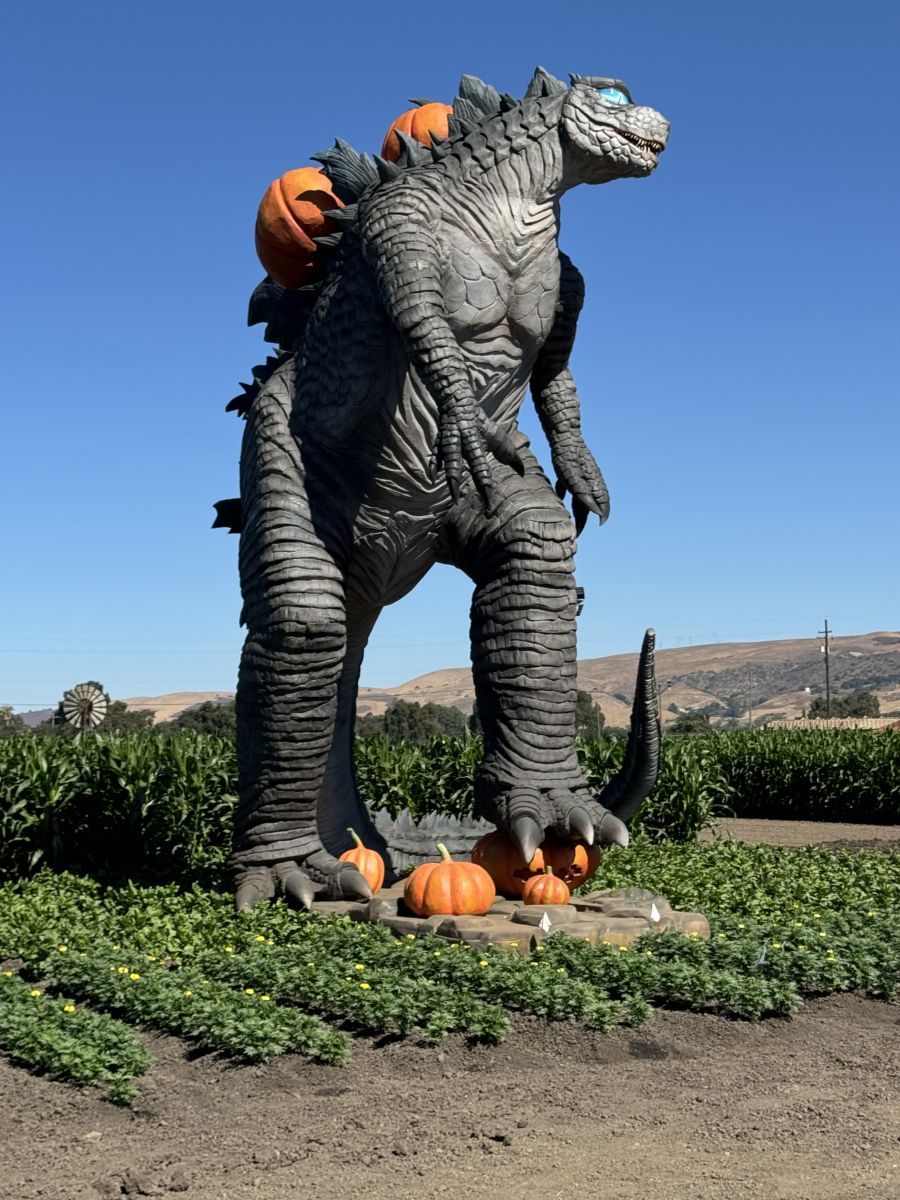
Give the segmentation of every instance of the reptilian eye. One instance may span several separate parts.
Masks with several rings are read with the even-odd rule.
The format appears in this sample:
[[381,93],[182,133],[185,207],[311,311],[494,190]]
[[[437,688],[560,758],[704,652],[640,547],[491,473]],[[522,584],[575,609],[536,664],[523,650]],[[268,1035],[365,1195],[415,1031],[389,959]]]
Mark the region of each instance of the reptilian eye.
[[632,103],[626,95],[619,89],[613,87],[597,88],[598,93],[606,102],[619,105],[628,105]]

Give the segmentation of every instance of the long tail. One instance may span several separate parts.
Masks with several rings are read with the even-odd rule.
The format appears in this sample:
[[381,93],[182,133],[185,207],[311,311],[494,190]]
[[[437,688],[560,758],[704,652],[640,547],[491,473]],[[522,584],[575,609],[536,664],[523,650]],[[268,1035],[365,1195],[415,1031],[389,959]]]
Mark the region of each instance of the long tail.
[[629,822],[657,782],[659,771],[661,744],[658,701],[654,662],[655,630],[650,629],[645,633],[640,656],[630,730],[624,762],[620,771],[607,783],[598,797],[600,802],[622,821]]

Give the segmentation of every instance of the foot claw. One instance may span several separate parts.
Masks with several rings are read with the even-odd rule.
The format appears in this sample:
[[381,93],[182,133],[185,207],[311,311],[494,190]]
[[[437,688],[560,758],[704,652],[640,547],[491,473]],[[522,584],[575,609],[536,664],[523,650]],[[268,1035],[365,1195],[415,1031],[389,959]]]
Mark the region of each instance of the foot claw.
[[624,848],[629,846],[629,833],[625,824],[609,812],[601,819],[599,830],[601,842],[616,844]]
[[357,868],[352,866],[341,869],[339,880],[341,889],[345,897],[366,900],[371,899],[373,894],[369,883]]
[[568,825],[570,833],[581,837],[587,845],[593,845],[595,838],[595,832],[594,825],[589,814],[583,807],[573,807],[568,814]]
[[282,888],[286,897],[296,901],[300,906],[309,912],[317,890],[313,882],[298,868],[294,869],[282,879]]
[[513,819],[510,829],[511,837],[518,847],[526,863],[530,863],[543,839],[543,830],[533,819],[527,816],[519,816]]

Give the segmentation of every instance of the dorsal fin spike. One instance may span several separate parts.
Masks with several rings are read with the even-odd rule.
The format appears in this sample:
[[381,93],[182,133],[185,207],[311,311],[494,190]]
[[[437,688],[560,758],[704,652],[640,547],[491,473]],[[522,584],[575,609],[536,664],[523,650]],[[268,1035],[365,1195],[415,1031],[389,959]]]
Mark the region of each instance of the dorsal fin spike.
[[310,157],[323,164],[325,174],[332,184],[334,192],[343,203],[350,204],[358,200],[366,188],[379,181],[379,174],[373,161],[367,154],[359,153],[343,139],[337,139],[333,148],[320,151]]
[[422,97],[411,97],[407,98],[408,102],[417,106],[420,107],[437,102],[431,99]]
[[395,163],[389,162],[378,155],[374,155],[374,160],[378,175],[382,183],[386,183],[398,177],[402,172],[402,168]]
[[398,130],[394,130],[401,148],[400,154],[395,164],[402,170],[431,161],[430,149],[409,135]]
[[538,65],[525,93],[524,99],[543,97],[568,90],[567,85],[562,81],[553,76],[542,67]]
[[[501,107],[501,98],[496,89],[474,76],[468,75],[463,75],[460,82],[458,99],[466,100],[476,111],[485,116],[499,112]],[[454,111],[457,106],[454,101]]]

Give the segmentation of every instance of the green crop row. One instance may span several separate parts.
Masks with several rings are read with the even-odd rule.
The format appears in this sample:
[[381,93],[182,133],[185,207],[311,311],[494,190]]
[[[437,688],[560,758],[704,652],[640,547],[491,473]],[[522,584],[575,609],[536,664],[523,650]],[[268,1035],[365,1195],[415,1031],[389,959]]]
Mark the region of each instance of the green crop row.
[[498,950],[450,945],[436,938],[397,937],[387,928],[294,911],[281,902],[236,914],[231,896],[194,887],[105,887],[90,879],[48,871],[0,886],[0,958],[22,970],[0,978],[0,1045],[20,1061],[80,1082],[110,1081],[115,1098],[124,1099],[147,1062],[124,1022],[151,1025],[191,1039],[201,1046],[258,1060],[291,1050],[331,1062],[345,1061],[351,1047],[347,1034],[330,1026],[335,1021],[367,1033],[416,1033],[435,1041],[454,1029],[494,1043],[507,1035],[509,1010],[532,1013],[550,1020],[582,1019],[602,1030],[623,1022],[638,1026],[660,1003],[727,1011],[749,1018],[792,1013],[805,996],[859,988],[881,997],[893,996],[900,982],[900,931],[894,915],[900,902],[900,856],[799,851],[723,842],[711,845],[656,844],[641,837],[627,850],[608,850],[591,887],[634,885],[661,892],[677,907],[705,911],[713,928],[710,942],[675,934],[648,934],[628,951],[554,934],[528,958]]
[[[219,880],[229,851],[237,787],[234,740],[187,732],[167,738],[153,732],[69,738],[0,740],[0,878],[16,878],[43,866],[100,873],[112,878],[196,880],[210,884]],[[900,817],[900,732],[828,731],[762,731],[664,739],[659,782],[632,823],[633,832],[659,840],[689,841],[718,814],[895,823]],[[480,738],[440,736],[422,744],[392,744],[379,737],[356,740],[356,768],[361,790],[373,809],[385,807],[394,815],[407,807],[415,818],[432,811],[461,815],[472,813],[474,778],[483,753]],[[624,742],[578,741],[579,758],[590,784],[599,789],[623,764]]]

